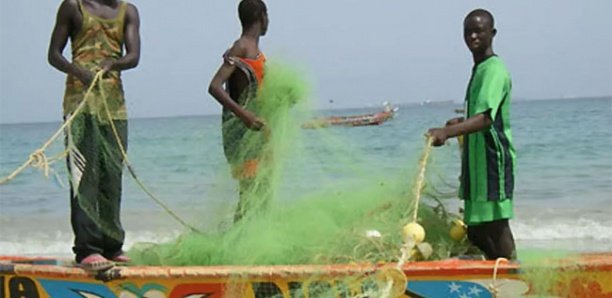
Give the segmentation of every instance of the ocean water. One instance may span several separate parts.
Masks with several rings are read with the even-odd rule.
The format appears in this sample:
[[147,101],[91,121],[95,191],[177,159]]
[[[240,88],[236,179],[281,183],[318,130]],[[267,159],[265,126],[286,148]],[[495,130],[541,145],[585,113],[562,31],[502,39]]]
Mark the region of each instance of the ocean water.
[[[512,102],[512,126],[517,157],[515,200],[516,217],[511,223],[519,249],[560,249],[572,251],[612,251],[612,98],[584,98],[578,99]],[[185,220],[200,227],[217,225],[230,219],[238,197],[222,152],[220,130],[220,115],[175,118],[135,119],[130,121],[129,156],[141,180]],[[72,235],[69,220],[69,201],[64,164],[60,162],[53,167],[57,174],[47,179],[37,170],[29,169],[7,185],[0,186],[0,255],[71,255]],[[393,173],[416,167],[419,155],[423,149],[423,135],[428,128],[441,125],[448,119],[455,116],[454,109],[462,107],[458,104],[448,103],[402,105],[396,118],[380,126],[328,129],[333,135],[337,135],[343,145],[376,162],[379,168]],[[159,242],[171,239],[181,233],[182,228],[149,199],[125,173],[122,218],[127,232],[126,248],[138,242]],[[61,125],[54,123],[12,124],[0,125],[0,176],[4,177],[14,170]],[[284,194],[305,193],[324,181],[306,166],[289,166],[287,171],[300,171],[300,179],[289,179],[284,185]],[[457,177],[459,173],[459,156],[455,147],[450,146],[434,151],[436,169],[448,177]],[[309,151],[317,154],[316,163],[334,165],[334,155],[327,155],[317,142],[307,144]],[[336,110],[325,114],[350,114],[377,111],[377,107],[368,109]],[[445,201],[449,210],[455,211],[462,203],[457,199]],[[319,131],[304,131],[305,141]],[[52,152],[60,152],[63,146],[60,142],[52,147]]]

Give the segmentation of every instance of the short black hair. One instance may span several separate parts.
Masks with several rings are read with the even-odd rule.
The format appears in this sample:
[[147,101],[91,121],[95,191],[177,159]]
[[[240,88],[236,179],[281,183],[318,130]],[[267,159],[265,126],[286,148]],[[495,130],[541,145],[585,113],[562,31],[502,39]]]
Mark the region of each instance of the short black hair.
[[262,0],[242,0],[238,7],[239,18],[243,27],[247,28],[251,26],[258,21],[262,19],[265,14],[267,14],[267,8],[265,4]]
[[470,18],[479,16],[487,19],[490,21],[491,28],[495,28],[494,19],[493,15],[488,11],[484,9],[476,9],[472,11],[465,17],[465,21],[466,20]]

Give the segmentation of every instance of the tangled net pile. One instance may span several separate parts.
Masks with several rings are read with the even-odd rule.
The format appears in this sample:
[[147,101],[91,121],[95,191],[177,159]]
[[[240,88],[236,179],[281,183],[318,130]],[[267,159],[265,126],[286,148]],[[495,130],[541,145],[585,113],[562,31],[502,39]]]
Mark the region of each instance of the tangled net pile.
[[[256,99],[247,107],[266,121],[267,132],[247,132],[241,151],[246,157],[254,151],[263,151],[267,158],[258,168],[258,174],[247,195],[250,207],[256,210],[229,228],[207,230],[202,232],[187,232],[172,242],[161,244],[140,243],[129,252],[136,263],[150,265],[252,265],[329,264],[359,262],[398,262],[404,240],[401,228],[414,220],[426,228],[426,240],[434,250],[421,254],[416,250],[410,257],[416,259],[444,259],[465,252],[468,248],[467,242],[453,240],[449,235],[452,223],[458,217],[445,211],[442,199],[453,196],[453,189],[434,175],[418,176],[419,163],[405,165],[406,170],[393,172],[378,166],[376,162],[352,147],[334,130],[302,131],[300,126],[309,114],[309,87],[298,71],[278,63],[268,62],[266,77]],[[300,181],[303,189],[286,189],[287,181]],[[321,154],[334,163],[321,164]],[[224,124],[230,126],[243,124],[237,121]],[[421,167],[427,167],[429,160],[422,160]],[[446,188],[446,193],[439,192],[438,188]],[[431,149],[426,143],[423,151]],[[436,181],[439,186],[433,187],[432,181]],[[420,177],[420,188],[415,192]]]

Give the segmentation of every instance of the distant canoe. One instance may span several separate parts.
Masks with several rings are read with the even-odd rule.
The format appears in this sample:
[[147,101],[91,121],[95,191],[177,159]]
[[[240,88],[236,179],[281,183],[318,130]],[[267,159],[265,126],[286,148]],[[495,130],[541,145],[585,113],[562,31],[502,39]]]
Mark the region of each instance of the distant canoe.
[[385,104],[384,110],[380,112],[374,113],[346,116],[333,116],[314,119],[302,125],[302,128],[307,129],[312,129],[323,128],[331,126],[347,126],[351,127],[362,126],[368,126],[379,125],[393,118],[398,109],[397,107],[392,107],[388,104]]

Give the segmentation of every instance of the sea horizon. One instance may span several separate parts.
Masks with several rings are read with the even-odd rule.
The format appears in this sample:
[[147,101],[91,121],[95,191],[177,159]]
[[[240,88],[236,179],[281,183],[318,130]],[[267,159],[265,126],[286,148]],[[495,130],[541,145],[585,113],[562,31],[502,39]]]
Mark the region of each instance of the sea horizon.
[[[583,99],[586,100],[612,100],[612,94],[608,95],[584,96],[572,96],[556,98],[552,97],[542,98],[525,98],[519,97],[513,98],[513,102],[546,101],[554,101],[577,100]],[[380,103],[376,104],[373,103],[365,105],[334,107],[330,105],[329,107],[315,107],[312,111],[316,113],[323,113],[331,111],[356,110],[361,110],[372,109],[372,112],[377,112],[376,108],[382,108],[385,101],[381,101]],[[141,120],[162,119],[183,118],[196,117],[217,116],[221,115],[221,108],[220,106],[218,112],[195,114],[165,115],[143,116],[142,115],[138,116],[129,117],[129,120]],[[418,102],[400,102],[386,101],[395,106],[402,107],[416,106],[426,104],[430,105],[441,104],[449,104],[462,105],[464,101],[436,99],[438,100],[425,100]],[[54,123],[61,123],[61,120],[55,120],[45,119],[38,121],[16,122],[4,122],[0,118],[0,126],[5,125],[49,124]],[[58,114],[58,118],[62,118],[61,114]],[[59,105],[58,107],[58,112],[61,112]]]

